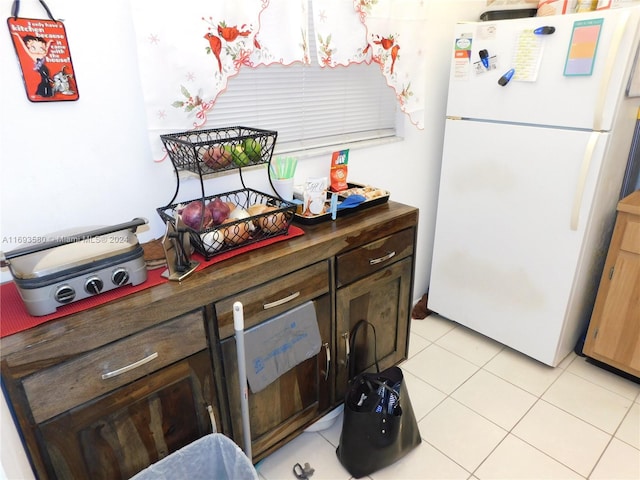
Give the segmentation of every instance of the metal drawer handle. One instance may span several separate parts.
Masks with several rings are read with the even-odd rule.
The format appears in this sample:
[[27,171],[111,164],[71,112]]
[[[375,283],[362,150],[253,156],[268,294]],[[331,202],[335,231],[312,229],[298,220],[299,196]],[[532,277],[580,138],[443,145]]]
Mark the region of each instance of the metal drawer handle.
[[138,361],[126,366],[116,370],[103,374],[102,375],[102,379],[105,380],[119,375],[139,367],[153,360],[158,357],[158,353],[155,352]]
[[350,348],[350,344],[349,340],[350,332],[348,331],[342,334],[343,339],[344,337],[345,345],[345,359],[344,364],[345,366],[349,364]]
[[286,303],[300,296],[300,291],[298,291],[288,296],[273,302],[267,303],[262,306],[264,310],[272,308]]
[[326,341],[323,345],[325,349],[326,355],[326,365],[324,375],[324,381],[328,380],[329,373],[330,369],[331,358],[330,353],[329,343]]
[[393,251],[381,257],[369,260],[370,265],[374,265],[383,262],[392,258],[396,255],[396,251]]
[[207,410],[209,414],[210,419],[212,428],[212,433],[217,433],[217,426],[212,406],[211,405],[207,405]]

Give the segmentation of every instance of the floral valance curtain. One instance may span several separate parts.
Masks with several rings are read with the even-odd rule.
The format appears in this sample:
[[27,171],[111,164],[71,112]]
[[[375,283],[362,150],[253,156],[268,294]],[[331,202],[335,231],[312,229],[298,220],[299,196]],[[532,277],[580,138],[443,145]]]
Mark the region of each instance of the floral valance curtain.
[[187,0],[178,3],[153,0],[132,0],[131,5],[136,37],[139,67],[153,156],[159,161],[165,158],[158,134],[170,131],[187,130],[203,127],[218,95],[226,89],[229,81],[241,68],[274,63],[290,64],[297,61],[309,63],[307,0]]
[[426,75],[427,65],[423,53],[426,40],[426,27],[427,9],[425,0],[353,0],[353,3],[342,0],[313,0],[314,29],[317,37],[317,62],[324,67],[331,67],[353,63],[374,62],[378,64],[389,85],[394,88],[401,108],[418,128],[424,128],[424,97],[423,92],[426,85]]
[[424,40],[425,1],[414,0],[312,0],[317,52],[309,52],[308,0],[187,0],[178,3],[153,0],[130,0],[136,34],[138,60],[150,134],[156,138],[159,132],[186,130],[203,127],[217,96],[225,90],[229,81],[243,68],[276,63],[287,65],[297,62],[309,63],[313,55],[324,68],[366,62],[377,62],[389,85],[395,89],[401,108],[420,129],[423,125],[423,90],[425,86],[426,60],[420,57]]

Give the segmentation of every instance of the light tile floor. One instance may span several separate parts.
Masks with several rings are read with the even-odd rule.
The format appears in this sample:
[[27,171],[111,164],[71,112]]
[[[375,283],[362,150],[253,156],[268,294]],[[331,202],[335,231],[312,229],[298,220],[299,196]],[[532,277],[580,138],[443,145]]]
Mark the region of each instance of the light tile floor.
[[[585,359],[572,353],[556,368],[551,368],[461,326],[432,314],[425,319],[412,321],[408,361],[401,364],[423,441],[420,446],[397,463],[368,477],[374,480],[433,479],[481,480],[486,479],[590,479],[599,480],[640,479],[640,385],[588,363]],[[294,464],[307,462],[316,470],[310,480],[348,480],[351,476],[338,462],[335,451],[339,441],[342,421],[341,415],[333,426],[323,431],[304,433],[256,465],[260,477],[265,480],[295,479],[292,470]]]

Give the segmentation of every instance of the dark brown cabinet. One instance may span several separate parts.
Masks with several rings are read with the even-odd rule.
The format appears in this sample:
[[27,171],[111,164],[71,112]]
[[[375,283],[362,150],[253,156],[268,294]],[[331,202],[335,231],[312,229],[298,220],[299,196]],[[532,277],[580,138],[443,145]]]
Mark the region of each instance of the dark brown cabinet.
[[[336,297],[336,326],[338,338],[336,353],[338,359],[336,389],[337,399],[343,399],[348,379],[348,367],[347,362],[349,337],[354,327],[360,320],[366,320],[374,325],[376,333],[376,351],[380,368],[383,369],[401,362],[407,356],[409,322],[413,273],[413,263],[414,233],[411,228],[379,240],[337,257],[338,287]],[[371,368],[375,364],[374,349],[374,338],[371,330],[367,329],[358,337],[355,372],[360,372]]]
[[[222,261],[179,282],[167,282],[85,311],[57,319],[0,340],[0,355],[3,385],[32,466],[38,478],[126,478],[215,429],[243,445],[239,383],[232,309],[234,302],[242,302],[246,329],[253,328],[297,306],[313,302],[322,344],[318,353],[290,369],[258,393],[249,393],[250,423],[254,463],[286,443],[342,401],[346,384],[346,342],[355,323],[364,317],[375,325],[378,333],[378,353],[382,369],[406,358],[413,279],[418,210],[392,201],[341,217],[338,221],[304,226],[304,234]],[[357,361],[360,370],[373,364],[372,350],[363,347],[364,354]]]
[[216,405],[210,359],[207,351],[203,351],[103,397],[74,408],[39,425],[51,470],[57,478],[100,479],[129,478],[144,468],[193,441],[212,431],[213,410],[208,410]]
[[[256,393],[248,391],[250,426],[252,442],[252,454],[255,462],[283,444],[286,439],[329,410],[332,377],[328,375],[327,365],[328,353],[327,349],[331,339],[330,307],[329,296],[325,295],[313,301],[317,317],[323,346],[317,355],[304,361],[282,375],[264,389]],[[238,443],[242,444],[243,433],[241,417],[240,389],[238,381],[238,371],[235,339],[230,338],[222,341],[222,354],[226,377],[231,419],[232,435]]]
[[50,478],[79,479],[101,479],[128,478],[142,469],[213,430],[220,416],[213,378],[212,363],[208,348],[202,310],[196,310],[26,376],[21,383],[33,422],[26,434],[32,434],[42,455],[38,457]]
[[231,435],[241,444],[243,437],[240,388],[238,381],[237,353],[235,336],[231,337],[233,324],[232,305],[237,301],[242,302],[245,321],[245,329],[258,328],[268,320],[309,301],[313,302],[321,338],[322,347],[317,355],[308,359],[282,375],[263,390],[253,394],[249,388],[248,396],[253,458],[258,460],[280,445],[289,436],[329,409],[332,379],[329,374],[330,366],[326,359],[330,359],[331,327],[331,303],[329,293],[330,263],[325,260],[215,303],[215,308],[221,340],[222,362],[224,367],[231,422]]

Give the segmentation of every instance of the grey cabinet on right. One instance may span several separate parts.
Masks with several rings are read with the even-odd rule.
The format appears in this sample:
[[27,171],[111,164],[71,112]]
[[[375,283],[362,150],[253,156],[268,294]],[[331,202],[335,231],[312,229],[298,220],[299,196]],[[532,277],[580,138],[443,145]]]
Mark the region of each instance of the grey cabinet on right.
[[640,378],[640,191],[636,191],[619,202],[616,222],[599,287],[593,312],[583,350],[583,354]]

